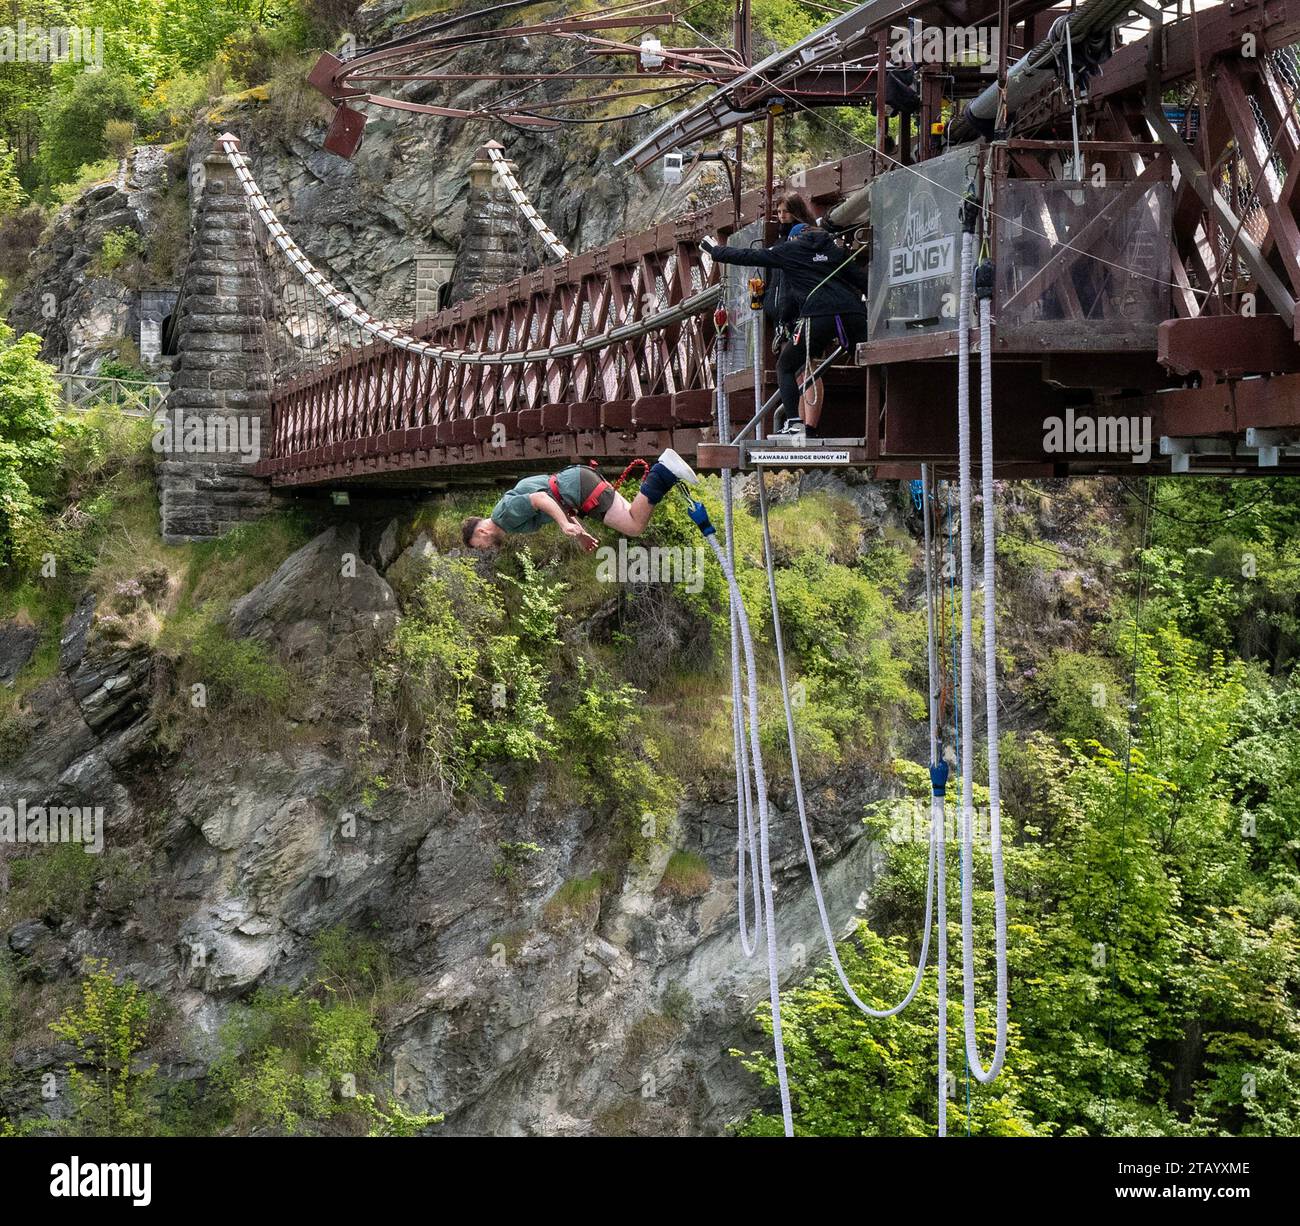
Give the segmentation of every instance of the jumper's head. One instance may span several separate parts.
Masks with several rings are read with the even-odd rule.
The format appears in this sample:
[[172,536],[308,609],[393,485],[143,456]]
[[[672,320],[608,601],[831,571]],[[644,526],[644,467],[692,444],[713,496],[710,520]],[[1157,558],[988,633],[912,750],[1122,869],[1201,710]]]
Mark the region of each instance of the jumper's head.
[[467,547],[478,550],[490,549],[499,546],[504,540],[506,534],[502,528],[491,519],[479,517],[467,517],[462,524],[462,539]]

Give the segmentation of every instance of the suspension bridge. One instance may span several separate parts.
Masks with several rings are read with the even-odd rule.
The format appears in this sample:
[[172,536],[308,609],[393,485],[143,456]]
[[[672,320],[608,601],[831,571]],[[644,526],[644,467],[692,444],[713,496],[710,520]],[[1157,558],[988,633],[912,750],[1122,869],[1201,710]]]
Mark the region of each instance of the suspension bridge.
[[[921,461],[950,466],[956,453],[955,424],[943,409],[956,385],[955,252],[960,200],[973,184],[981,197],[984,247],[998,273],[993,298],[996,463],[1005,476],[1185,471],[1276,474],[1300,468],[1300,350],[1295,341],[1300,258],[1295,42],[1300,36],[1300,0],[1162,12],[1170,19],[1103,60],[1082,97],[1070,88],[1034,102],[1033,119],[985,139],[943,148],[937,135],[943,83],[926,62],[914,66],[916,110],[900,112],[892,154],[880,124],[878,145],[782,181],[771,178],[722,202],[584,252],[570,253],[530,203],[494,142],[483,150],[541,243],[548,261],[537,270],[405,328],[374,318],[317,270],[275,215],[232,134],[216,145],[236,176],[256,255],[254,320],[238,323],[269,368],[269,432],[254,472],[275,486],[473,480],[581,458],[614,464],[670,445],[705,468],[744,467],[762,432],[748,441],[719,438],[714,419],[714,347],[729,350],[723,373],[736,413],[747,417],[776,390],[771,353],[739,276],[728,286],[698,240],[715,233],[733,244],[771,240],[768,210],[775,190],[801,190],[856,249],[873,284],[870,338],[825,370],[824,451],[883,477],[914,476]],[[716,96],[670,121],[634,153],[648,159],[799,98],[787,68],[804,62],[797,49],[719,89]],[[875,3],[855,8],[856,25],[831,62],[845,68],[845,89],[871,99],[890,81],[887,41],[900,5]],[[943,260],[929,280],[897,279],[890,262],[938,251]],[[1010,57],[1035,41],[1043,6],[1026,3]],[[1203,99],[1175,115],[1150,100],[1182,90]],[[928,227],[929,238],[908,250],[904,225]],[[826,463],[813,445],[789,463]],[[234,266],[215,280],[238,280],[249,270]],[[1245,38],[1257,39],[1258,55],[1240,53]]]
[[[1300,472],[1300,110],[1300,0],[1209,4],[1090,0],[1064,11],[1037,0],[969,0],[961,16],[1001,29],[994,80],[980,66],[929,61],[921,53],[928,21],[952,19],[934,5],[878,0],[855,6],[797,45],[752,64],[741,0],[734,48],[668,46],[645,31],[676,22],[671,14],[570,19],[473,35],[434,33],[317,64],[310,81],[337,105],[325,146],[345,158],[357,150],[366,119],[352,104],[546,127],[562,123],[554,102],[523,108],[515,94],[473,111],[370,93],[376,82],[456,80],[423,60],[486,39],[549,35],[599,44],[598,55],[637,55],[645,72],[667,72],[681,99],[706,84],[712,93],[675,113],[621,158],[680,172],[693,146],[761,123],[768,157],[763,182],[745,188],[739,155],[730,163],[732,198],[575,255],[524,193],[500,145],[484,145],[477,166],[497,179],[544,252],[544,266],[405,327],[375,317],[315,267],[274,211],[234,134],[220,136],[210,158],[192,265],[199,311],[182,294],[175,328],[182,344],[172,394],[214,414],[233,407],[267,417],[269,440],[248,476],[216,476],[192,498],[239,496],[222,480],[286,487],[482,482],[589,459],[613,465],[669,447],[722,475],[723,536],[696,502],[691,511],[729,584],[740,939],[746,956],[765,946],[782,1123],[794,1133],[782,1038],[778,955],[755,649],[733,559],[734,473],[755,469],[772,621],[798,817],[829,956],[854,1007],[873,1019],[897,1014],[915,998],[934,940],[939,979],[937,1132],[947,1130],[948,984],[944,801],[950,765],[960,766],[962,1009],[965,1066],[981,1085],[997,1078],[1008,1047],[1007,918],[1001,854],[998,740],[995,477],[1207,472],[1245,476]],[[924,514],[931,812],[925,927],[914,981],[902,1002],[885,1009],[863,1001],[845,976],[820,888],[802,789],[767,518],[767,469],[854,465],[880,478],[916,477]],[[807,359],[805,392],[825,397],[818,441],[765,438],[775,383],[769,336],[746,281],[714,262],[699,240],[718,234],[735,246],[771,244],[773,195],[782,188],[802,192],[867,271],[866,341]],[[973,514],[976,446],[983,520],[983,674],[994,914],[995,1037],[987,1068],[977,1045],[972,869],[975,689]],[[772,173],[774,122],[783,111],[868,103],[877,111],[875,145],[780,181]],[[954,686],[942,684],[936,478],[953,477],[960,505],[960,647]],[[610,33],[640,25],[640,47]],[[746,864],[754,918],[746,921]]]

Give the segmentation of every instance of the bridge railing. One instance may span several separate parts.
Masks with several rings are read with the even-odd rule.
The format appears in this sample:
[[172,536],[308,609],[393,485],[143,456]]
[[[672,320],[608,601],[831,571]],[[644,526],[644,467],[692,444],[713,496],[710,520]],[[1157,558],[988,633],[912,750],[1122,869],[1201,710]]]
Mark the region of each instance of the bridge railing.
[[[702,236],[732,232],[738,222],[731,200],[562,260],[417,323],[409,333],[434,352],[380,338],[346,349],[336,360],[296,375],[273,392],[272,449],[258,470],[271,474],[370,455],[377,458],[426,448],[464,445],[504,439],[513,444],[547,434],[699,427],[712,421],[712,353],[716,332],[711,312],[720,294],[715,267],[697,246]],[[812,197],[832,198],[863,183],[870,172],[870,155],[857,155],[807,172],[799,186]],[[753,190],[741,197],[741,225],[761,212],[762,194]]]
[[152,417],[162,404],[168,392],[169,384],[161,381],[133,380],[89,374],[74,374],[61,372],[56,374],[65,402],[72,408],[83,411],[98,407],[112,407],[127,415]]

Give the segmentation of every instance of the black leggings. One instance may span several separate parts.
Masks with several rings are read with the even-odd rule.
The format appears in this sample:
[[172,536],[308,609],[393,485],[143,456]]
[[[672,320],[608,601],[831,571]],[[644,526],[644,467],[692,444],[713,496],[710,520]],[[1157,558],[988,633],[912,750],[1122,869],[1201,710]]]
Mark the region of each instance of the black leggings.
[[781,399],[781,420],[776,423],[778,427],[788,421],[798,417],[800,396],[798,374],[809,349],[816,360],[832,343],[839,343],[840,339],[835,320],[840,319],[847,342],[848,357],[853,358],[856,344],[866,339],[867,323],[865,313],[847,313],[839,316],[820,315],[801,321],[802,327],[809,330],[807,338],[801,333],[797,344],[792,340],[786,341],[778,358],[776,366]]

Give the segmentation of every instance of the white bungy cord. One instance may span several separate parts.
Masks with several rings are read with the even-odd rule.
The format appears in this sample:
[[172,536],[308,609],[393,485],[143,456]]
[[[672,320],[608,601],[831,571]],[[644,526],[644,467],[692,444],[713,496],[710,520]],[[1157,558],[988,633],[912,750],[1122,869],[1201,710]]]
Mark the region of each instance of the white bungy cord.
[[[741,946],[747,958],[756,949],[758,916],[763,915],[768,945],[768,963],[775,1053],[786,1135],[793,1135],[779,1011],[779,989],[775,952],[775,919],[770,867],[767,787],[758,740],[757,677],[751,632],[734,571],[734,489],[731,469],[722,473],[726,554],[713,533],[707,537],[728,582],[732,645],[733,744],[736,752],[738,889],[737,894]],[[912,985],[901,1003],[887,1009],[874,1009],[861,1000],[851,986],[840,962],[819,879],[803,793],[776,591],[765,482],[761,469],[758,475],[765,562],[795,792],[805,853],[826,945],[840,983],[855,1006],[869,1016],[880,1018],[896,1015],[910,1004],[920,987],[927,962],[932,928],[937,862],[942,859],[942,798],[938,798],[939,820],[934,821],[935,803],[932,799],[925,924],[921,951]],[[754,797],[750,790],[750,754],[746,751],[736,630],[744,644],[753,768],[759,816],[758,871],[753,871],[755,855],[752,817]],[[720,437],[729,437],[730,418],[720,350],[716,354],[715,385]],[[754,892],[755,930],[751,938],[745,920],[744,866],[747,840]],[[761,354],[756,339],[754,358],[756,378],[761,378]],[[933,733],[937,716],[932,709],[932,759],[935,752]],[[940,942],[946,956],[946,936],[941,927]],[[941,1096],[946,1084],[946,1074],[940,1077]],[[759,877],[763,883],[761,901],[758,891]],[[934,655],[933,634],[929,654]]]
[[973,935],[973,752],[972,717],[973,660],[972,643],[971,452],[969,412],[970,298],[973,276],[973,232],[963,228],[959,303],[958,426],[962,604],[960,692],[962,784],[962,949],[965,1042],[968,1067],[980,1084],[989,1084],[1001,1070],[1005,1058],[1007,1030],[1006,908],[1001,839],[996,675],[995,592],[995,528],[993,479],[990,302],[980,299],[981,417],[981,449],[983,516],[985,690],[989,769],[990,842],[994,895],[997,1022],[994,1057],[987,1071],[980,1064],[976,1034]]

